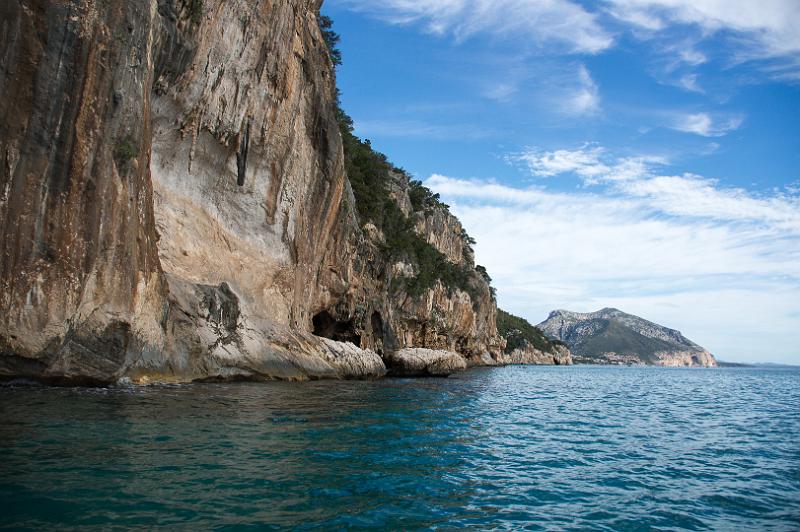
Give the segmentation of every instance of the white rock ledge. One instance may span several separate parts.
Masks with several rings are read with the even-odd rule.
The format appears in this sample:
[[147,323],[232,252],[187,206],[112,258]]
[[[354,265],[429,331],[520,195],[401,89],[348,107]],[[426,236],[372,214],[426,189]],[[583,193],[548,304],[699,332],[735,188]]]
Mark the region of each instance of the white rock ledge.
[[420,348],[405,348],[386,355],[385,359],[390,375],[399,376],[429,376],[444,377],[456,372],[465,370],[467,366],[465,359],[460,355],[454,352],[441,350],[435,350]]

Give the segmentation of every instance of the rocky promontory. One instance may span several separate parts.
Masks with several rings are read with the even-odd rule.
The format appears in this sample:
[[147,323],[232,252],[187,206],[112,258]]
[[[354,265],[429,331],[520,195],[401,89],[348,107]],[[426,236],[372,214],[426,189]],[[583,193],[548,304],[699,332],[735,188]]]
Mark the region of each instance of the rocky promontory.
[[593,313],[581,313],[559,310],[551,312],[547,320],[537,326],[551,338],[560,341],[569,346],[577,363],[628,365],[648,365],[678,367],[692,366],[711,367],[718,365],[714,356],[705,349],[685,337],[679,332],[613,308],[606,308]]

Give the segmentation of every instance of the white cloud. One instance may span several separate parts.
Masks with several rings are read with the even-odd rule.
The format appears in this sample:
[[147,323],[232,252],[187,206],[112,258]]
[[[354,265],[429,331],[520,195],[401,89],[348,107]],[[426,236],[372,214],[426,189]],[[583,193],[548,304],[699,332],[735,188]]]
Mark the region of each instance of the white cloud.
[[559,44],[571,52],[597,53],[610,47],[613,43],[612,36],[599,25],[594,14],[588,12],[578,4],[568,0],[531,1],[527,0],[386,0],[379,2],[371,0],[340,0],[344,4],[359,10],[371,13],[395,24],[422,23],[428,32],[439,34],[450,34],[459,39],[465,39],[481,32],[502,37],[516,36],[540,44]]
[[[709,32],[728,30],[747,34],[760,44],[763,53],[778,55],[788,54],[800,51],[800,4],[795,0],[653,0],[610,0],[613,5],[609,12],[638,13],[650,21],[647,26],[653,27],[655,19],[665,26],[666,22],[689,24],[694,24]],[[622,18],[628,22],[636,23],[636,19],[629,16]]]
[[702,93],[705,91],[698,85],[698,78],[697,74],[687,74],[681,77],[678,81],[677,85],[685,90],[691,92],[695,92]]
[[[696,47],[703,41],[713,37],[725,39],[724,56],[736,63],[758,60],[760,70],[776,80],[794,82],[800,81],[800,0],[607,0],[590,4],[576,0],[405,0],[334,0],[341,5],[373,15],[393,24],[413,24],[430,33],[452,37],[459,41],[481,34],[513,42],[516,48],[523,51],[532,46],[536,48],[548,47],[548,51],[597,54],[612,47],[620,25],[641,40],[652,41],[667,73],[682,67],[696,67],[709,61],[709,57]],[[588,92],[582,100],[592,102]]]
[[743,221],[754,222],[800,236],[800,198],[788,187],[768,197],[757,197],[740,188],[733,187],[721,188],[718,181],[693,174],[673,175],[664,175],[658,172],[669,161],[661,156],[643,155],[628,157],[616,157],[600,146],[586,143],[578,149],[546,151],[533,148],[508,157],[509,162],[522,162],[534,176],[545,177],[572,174],[582,179],[585,185],[608,185],[607,190],[646,206],[649,210],[672,216],[700,218],[726,222]]
[[[503,36],[520,36],[542,43],[559,43],[567,45],[569,51],[596,53],[611,47],[614,41],[612,33],[598,22],[597,14],[587,10],[575,0],[385,0],[378,2],[371,0],[338,0],[340,4],[373,14],[395,24],[421,23],[428,31],[439,34],[450,34],[462,39],[480,32]],[[655,33],[676,25],[696,25],[706,35],[725,31],[739,36],[739,43],[755,55],[772,57],[793,55],[800,51],[800,1],[791,0],[605,0],[605,11],[617,20],[631,27]],[[682,60],[695,65],[706,61],[705,55],[689,50]]]
[[609,168],[599,161],[603,153],[602,147],[586,144],[582,147],[575,150],[562,149],[548,152],[532,149],[522,153],[509,156],[510,160],[526,163],[534,176],[547,177],[565,173],[573,172],[585,177],[589,177],[608,172]]
[[702,112],[677,115],[673,120],[671,128],[682,132],[691,133],[707,137],[714,137],[723,136],[730,132],[739,128],[744,120],[740,117],[730,117],[720,120],[715,120],[707,113]]
[[704,136],[711,136],[712,120],[710,116],[706,113],[697,113],[679,116],[672,127],[679,131],[697,134]]
[[609,9],[609,13],[616,18],[640,28],[651,31],[658,31],[664,29],[666,23],[659,17],[651,14],[645,8],[617,3]]
[[782,195],[778,195],[765,198],[755,197],[742,188],[719,188],[717,181],[690,174],[679,176],[657,176],[647,179],[625,183],[620,189],[630,196],[645,199],[651,208],[670,215],[712,219],[720,221],[747,221],[759,223],[774,229],[800,236],[800,200]]
[[514,94],[518,92],[519,88],[515,83],[507,82],[500,82],[494,84],[485,91],[484,94],[487,98],[501,102],[508,102]]
[[651,166],[666,164],[666,159],[659,156],[639,156],[623,158],[613,158],[600,146],[589,144],[585,144],[580,148],[573,150],[562,149],[553,151],[545,151],[532,148],[520,153],[510,155],[507,159],[511,162],[519,162],[525,164],[533,175],[539,177],[550,177],[561,174],[572,173],[582,178],[585,184],[589,185],[605,182],[617,182],[644,178],[651,175]]
[[580,116],[581,115],[590,115],[599,111],[600,107],[600,101],[599,90],[597,85],[584,65],[579,65],[577,72],[578,88],[568,92],[565,99],[561,103],[561,109],[564,114]]
[[676,53],[677,57],[681,62],[691,66],[698,66],[707,62],[708,60],[707,56],[702,52],[698,51],[692,44],[682,43],[668,48],[668,50]]
[[[475,181],[432,175],[425,184],[440,193],[477,241],[477,261],[485,265],[496,282],[501,306],[538,323],[555,307],[586,311],[615,306],[679,329],[724,359],[755,360],[762,358],[800,362],[800,217],[800,197],[781,195],[758,197],[739,189],[726,189],[698,176],[655,176],[608,182],[599,191],[555,192],[540,188],[515,188],[489,181]],[[573,152],[542,154],[544,172],[551,174],[597,167],[609,154],[590,147],[584,159]],[[774,339],[765,353],[765,336]]]

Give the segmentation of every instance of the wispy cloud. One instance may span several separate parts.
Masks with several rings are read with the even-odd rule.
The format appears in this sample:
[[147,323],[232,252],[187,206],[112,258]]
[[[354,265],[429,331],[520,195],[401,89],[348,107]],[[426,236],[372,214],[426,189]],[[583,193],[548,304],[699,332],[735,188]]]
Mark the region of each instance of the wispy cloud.
[[631,197],[643,199],[652,209],[675,216],[731,222],[738,221],[753,222],[780,232],[800,236],[800,198],[795,198],[785,195],[774,195],[766,197],[754,196],[743,189],[734,187],[720,188],[719,181],[692,174],[686,174],[679,176],[658,176],[626,183],[618,189]]
[[539,177],[548,177],[570,172],[575,173],[583,177],[593,177],[607,172],[611,169],[600,161],[603,151],[601,147],[585,143],[582,147],[573,150],[563,149],[552,151],[545,151],[532,148],[521,153],[509,155],[508,159],[512,162],[516,161],[526,163],[532,174]]
[[664,29],[665,23],[661,18],[652,14],[646,9],[640,6],[629,5],[622,3],[615,3],[608,8],[608,11],[611,15],[619,20],[640,28],[650,31],[658,31]]
[[600,109],[600,98],[598,86],[591,76],[587,68],[583,65],[579,65],[577,72],[577,87],[567,92],[565,98],[561,101],[560,108],[564,114],[573,116],[590,115],[597,113]]
[[741,188],[720,186],[719,181],[694,174],[668,175],[662,171],[669,161],[662,156],[644,155],[621,157],[615,156],[599,145],[587,143],[578,148],[547,151],[533,148],[508,156],[509,162],[523,162],[534,177],[550,177],[571,174],[580,178],[586,186],[606,185],[605,191],[646,205],[648,210],[674,216],[732,222],[745,221],[761,224],[800,237],[800,197],[788,187],[769,196],[756,196]]
[[[717,182],[696,175],[662,176],[652,169],[633,179],[603,181],[600,189],[583,189],[573,192],[556,192],[540,187],[516,188],[485,180],[469,180],[433,175],[425,183],[441,194],[477,241],[477,260],[487,266],[499,288],[500,304],[537,322],[555,307],[587,311],[610,305],[677,327],[724,358],[757,359],[762,355],[789,360],[800,355],[789,351],[787,346],[799,345],[800,281],[800,198],[782,193],[763,198],[743,190],[720,187]],[[566,172],[587,173],[590,181],[609,174],[625,158],[616,158],[595,146],[582,155],[573,150],[538,152],[533,161],[543,173],[552,176]],[[755,350],[764,348],[763,333],[772,336],[777,347],[767,354]]]
[[[667,63],[667,71],[674,70],[681,65],[698,66],[709,60],[706,54],[694,48],[698,42],[713,36],[719,36],[726,41],[725,60],[737,63],[759,60],[761,69],[775,79],[792,82],[800,80],[800,64],[797,59],[800,48],[800,3],[795,0],[731,1],[707,0],[607,0],[607,13],[634,30],[634,34],[646,39],[657,37],[666,38],[668,43],[662,47],[662,54]],[[697,28],[694,39],[676,39],[673,29],[678,28]]]
[[670,67],[674,70],[679,64],[683,64],[691,66],[698,66],[707,62],[708,58],[706,54],[696,49],[696,43],[684,40],[667,46],[664,50],[667,54],[671,54],[673,57]]
[[709,114],[704,112],[696,113],[680,114],[675,116],[670,127],[678,131],[695,134],[706,137],[716,137],[723,136],[739,128],[743,122],[743,118],[739,116],[728,117],[721,119],[715,119]]
[[[576,0],[386,0],[379,2],[371,0],[337,0],[339,4],[374,15],[394,24],[417,24],[430,33],[452,36],[461,41],[477,34],[487,34],[503,38],[514,38],[523,44],[556,45],[566,52],[595,54],[611,48],[615,42],[615,27],[608,23],[608,17],[645,39],[667,34],[676,27],[694,27],[699,30],[693,39],[671,37],[661,52],[669,56],[674,68],[679,64],[698,66],[708,61],[707,55],[696,48],[697,41],[720,34],[731,43],[729,54],[738,61],[761,59],[772,60],[767,67],[776,70],[781,79],[792,81],[799,77],[797,55],[800,50],[800,3],[795,0],[728,1],[714,0],[605,0],[594,5],[595,11],[588,10]],[[599,12],[604,12],[606,20],[599,16]]]
[[749,46],[753,52],[768,56],[790,55],[800,52],[800,3],[794,0],[727,1],[713,0],[609,0],[611,5],[609,12],[623,21],[653,30],[659,30],[670,24],[690,24],[698,26],[706,33],[715,33],[721,31],[735,32],[747,37],[749,42],[741,42],[742,46]]
[[394,137],[411,137],[441,140],[476,140],[490,137],[497,134],[490,128],[467,124],[454,124],[432,123],[416,120],[382,120],[378,121],[364,120],[356,120],[355,125],[356,133],[360,136],[367,138],[375,136]]
[[500,102],[505,102],[510,101],[511,97],[519,91],[519,87],[514,83],[505,81],[492,84],[492,86],[486,89],[483,94],[488,98]]
[[703,93],[704,91],[700,86],[698,82],[698,75],[694,73],[684,75],[677,81],[677,86],[687,91],[692,92]]
[[512,163],[516,162],[525,164],[533,176],[541,177],[550,177],[563,174],[574,174],[582,179],[587,186],[604,182],[626,181],[645,178],[652,175],[651,167],[668,163],[664,157],[651,155],[617,158],[613,157],[601,146],[588,143],[574,150],[564,149],[548,151],[530,148],[520,153],[508,155],[507,160]]
[[371,13],[391,23],[400,24],[421,24],[428,31],[436,34],[451,35],[460,40],[482,33],[500,37],[518,37],[538,45],[555,44],[570,52],[597,53],[610,47],[614,43],[611,34],[602,28],[594,15],[575,2],[567,0],[549,0],[541,2],[534,2],[527,0],[388,0],[377,2],[370,0],[341,0],[343,4],[359,10]]

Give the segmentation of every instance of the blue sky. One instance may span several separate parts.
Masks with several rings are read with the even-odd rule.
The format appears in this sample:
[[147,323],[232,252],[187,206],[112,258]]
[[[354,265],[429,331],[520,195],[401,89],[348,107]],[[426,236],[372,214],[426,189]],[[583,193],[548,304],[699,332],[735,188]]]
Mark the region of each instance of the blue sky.
[[322,12],[333,17],[345,59],[337,74],[344,108],[354,118],[357,133],[440,194],[477,240],[476,256],[494,278],[500,306],[537,324],[555,307],[587,312],[610,305],[680,330],[724,360],[800,362],[800,0],[604,0],[583,3],[576,0],[327,0]]

